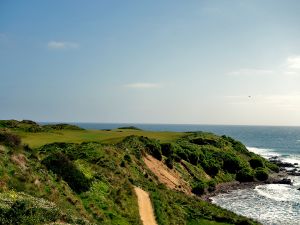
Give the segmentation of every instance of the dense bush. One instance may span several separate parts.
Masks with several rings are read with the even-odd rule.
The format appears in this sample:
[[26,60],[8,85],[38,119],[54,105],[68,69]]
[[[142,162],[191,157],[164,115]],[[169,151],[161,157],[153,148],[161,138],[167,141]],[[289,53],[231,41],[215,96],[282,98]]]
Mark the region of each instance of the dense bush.
[[165,164],[166,164],[168,168],[173,169],[173,165],[174,161],[172,157],[171,156],[167,158],[165,162]]
[[238,152],[239,152],[248,156],[251,156],[252,153],[248,151],[248,150],[241,142],[237,141],[230,137],[223,135],[222,138],[232,144],[233,149]]
[[120,127],[117,129],[123,129],[136,130],[142,130],[140,128],[133,126],[123,126],[125,127]]
[[208,183],[208,191],[211,192],[215,191],[216,189],[216,182],[214,180],[210,180]]
[[89,190],[90,184],[91,183],[77,167],[73,163],[65,154],[58,152],[50,155],[41,162],[50,170],[54,173],[61,177],[62,177],[62,179],[66,181],[73,190],[78,193],[84,192],[88,190]]
[[0,144],[4,144],[4,145],[12,147],[16,147],[20,146],[21,142],[21,138],[18,136],[14,134],[8,132],[2,131],[0,131]]
[[200,161],[204,159],[204,156],[202,150],[201,152],[201,147],[186,141],[180,141],[178,146],[176,147],[175,154],[182,159],[187,161],[194,165],[197,165]]
[[248,168],[243,168],[243,169],[239,171],[236,175],[236,180],[240,181],[241,182],[250,182],[254,180],[254,176],[252,171]]
[[168,157],[174,154],[174,148],[175,148],[173,143],[165,143],[161,144],[161,150],[163,155],[167,157]]
[[14,120],[0,120],[0,127],[16,129],[18,129],[29,132],[38,132],[42,131],[42,129],[40,125],[33,121],[29,120],[24,120],[20,121]]
[[124,160],[130,163],[132,162],[132,160],[130,156],[131,155],[125,154],[124,156]]
[[125,149],[123,150],[128,150],[134,154],[136,158],[141,159],[142,155],[145,151],[145,147],[143,142],[140,139],[140,137],[132,135],[124,138],[117,146],[120,148]]
[[206,186],[204,182],[200,181],[199,181],[193,186],[192,190],[192,194],[193,193],[197,195],[201,195],[204,194]]
[[202,166],[206,173],[212,177],[215,177],[218,173],[220,169],[220,166],[219,168],[218,164],[211,160],[205,160],[201,162],[201,166]]
[[264,181],[268,179],[268,174],[265,169],[261,168],[257,168],[255,172],[255,178],[260,181]]
[[46,200],[38,198],[33,197],[22,192],[7,191],[7,192],[0,193],[0,225],[5,225],[38,224],[43,224],[56,221],[60,218],[61,214],[55,204]]
[[254,169],[258,168],[259,167],[264,167],[264,163],[263,163],[262,159],[258,158],[253,158],[249,160],[250,166]]
[[228,172],[234,174],[238,172],[242,167],[239,159],[235,155],[231,154],[224,154],[223,157],[223,169]]
[[162,155],[161,146],[158,141],[144,137],[140,137],[140,140],[144,143],[146,151],[154,157],[159,160],[162,160]]
[[204,138],[200,137],[201,138],[195,138],[190,140],[190,142],[198,145],[208,145],[218,147],[218,143],[217,140],[213,139]]
[[189,161],[188,158],[189,158],[188,156],[188,152],[184,149],[181,148],[177,149],[177,150],[174,157],[175,161],[180,162],[182,160]]
[[275,164],[267,161],[266,164],[267,167],[273,171],[277,173],[279,172],[279,167]]
[[75,125],[68,124],[62,123],[58,124],[51,124],[45,125],[42,127],[46,130],[84,130],[84,129],[79,127]]

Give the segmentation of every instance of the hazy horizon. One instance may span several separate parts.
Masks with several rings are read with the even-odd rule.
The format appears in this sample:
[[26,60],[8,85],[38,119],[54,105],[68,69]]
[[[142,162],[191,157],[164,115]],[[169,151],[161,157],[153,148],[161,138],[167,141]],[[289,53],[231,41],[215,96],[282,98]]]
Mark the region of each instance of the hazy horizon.
[[243,126],[247,127],[246,126],[252,127],[250,126],[259,127],[300,127],[299,125],[268,125],[260,124],[262,125],[248,124],[210,124],[190,123],[153,123],[133,122],[92,122],[86,121],[88,122],[74,121],[35,121],[35,122],[43,124],[54,124],[61,123],[80,124],[102,124],[121,125],[161,125],[188,126]]
[[11,1],[5,0],[0,2],[0,119],[29,119],[37,121],[49,121],[107,123],[193,124],[206,125],[229,125],[300,126],[300,1],[294,0],[281,1],[265,0],[238,0],[228,1],[194,0],[186,2],[166,0],[160,1],[88,1],[32,1]]

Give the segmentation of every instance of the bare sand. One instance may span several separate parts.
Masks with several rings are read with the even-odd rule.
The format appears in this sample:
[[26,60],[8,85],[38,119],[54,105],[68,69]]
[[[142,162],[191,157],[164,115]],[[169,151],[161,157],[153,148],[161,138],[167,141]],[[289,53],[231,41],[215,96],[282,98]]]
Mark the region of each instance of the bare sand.
[[156,159],[150,155],[146,155],[146,156],[142,158],[148,168],[156,175],[160,183],[165,184],[168,188],[176,190],[183,192],[187,194],[191,194],[191,192],[190,188],[186,182],[181,178],[179,173],[174,169],[171,169],[166,166],[163,162]]

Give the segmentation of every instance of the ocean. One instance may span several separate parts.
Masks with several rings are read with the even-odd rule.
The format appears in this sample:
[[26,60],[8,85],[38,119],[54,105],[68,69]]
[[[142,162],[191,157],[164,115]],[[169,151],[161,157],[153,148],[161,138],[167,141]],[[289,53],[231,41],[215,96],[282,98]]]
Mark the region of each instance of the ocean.
[[[221,135],[227,135],[239,140],[245,144],[249,150],[261,155],[266,158],[276,156],[283,161],[293,163],[300,165],[300,127],[253,126],[238,126],[216,125],[189,125],[155,124],[114,124],[92,123],[74,123],[82,128],[93,129],[112,129],[124,126],[132,125],[145,130],[162,131],[203,131],[212,132]],[[222,207],[235,212],[235,213],[252,218],[266,225],[300,225],[300,189],[300,177],[290,176],[293,181],[293,185],[275,184],[259,185],[253,189],[235,190],[225,194],[221,194],[212,198],[212,202]]]

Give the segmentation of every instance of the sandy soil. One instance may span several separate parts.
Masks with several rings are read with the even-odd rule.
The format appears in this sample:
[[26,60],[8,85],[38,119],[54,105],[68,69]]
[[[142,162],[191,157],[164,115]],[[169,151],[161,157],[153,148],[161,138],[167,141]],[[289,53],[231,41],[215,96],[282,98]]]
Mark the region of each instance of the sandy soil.
[[164,184],[171,189],[173,189],[181,191],[187,194],[191,194],[191,192],[190,188],[186,182],[182,179],[177,171],[173,169],[172,170],[167,167],[164,163],[156,159],[150,155],[146,155],[143,159],[146,165],[157,177],[160,182]]
[[148,193],[141,189],[137,187],[134,187],[135,192],[138,198],[138,203],[140,216],[142,221],[143,225],[157,225],[154,214],[154,212],[149,195]]
[[15,163],[21,167],[21,169],[25,170],[27,169],[26,162],[27,161],[25,156],[22,154],[15,154],[11,156],[11,160]]

